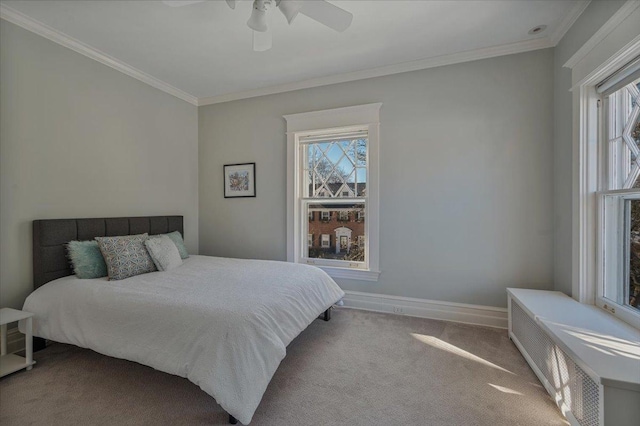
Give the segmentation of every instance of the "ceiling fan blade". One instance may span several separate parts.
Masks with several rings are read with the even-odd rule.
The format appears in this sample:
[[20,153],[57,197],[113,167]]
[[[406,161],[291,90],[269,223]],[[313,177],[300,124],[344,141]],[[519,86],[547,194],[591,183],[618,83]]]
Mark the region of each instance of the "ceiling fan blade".
[[349,12],[330,3],[324,0],[315,0],[313,1],[305,1],[304,4],[300,10],[301,13],[339,32],[342,32],[348,28],[351,24],[354,16]]
[[258,52],[267,50],[271,49],[272,45],[272,34],[270,30],[264,31],[266,32],[253,31],[253,50]]
[[298,14],[304,3],[302,0],[279,0],[275,3],[287,20],[290,25]]
[[174,1],[163,1],[164,4],[171,7],[180,7],[189,5],[199,3],[206,1],[207,0],[176,0]]

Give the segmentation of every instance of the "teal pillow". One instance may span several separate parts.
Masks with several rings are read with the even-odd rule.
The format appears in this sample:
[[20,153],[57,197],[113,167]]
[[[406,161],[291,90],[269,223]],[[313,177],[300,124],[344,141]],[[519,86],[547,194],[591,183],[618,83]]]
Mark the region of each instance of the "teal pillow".
[[[165,235],[167,236],[173,241],[177,248],[181,258],[185,259],[189,257],[189,255],[185,246],[184,243],[181,233],[179,231],[175,231],[167,234],[162,234],[160,235]],[[155,236],[151,236],[152,239]]]
[[70,241],[67,245],[69,259],[70,259],[76,276],[81,279],[101,278],[107,276],[107,267],[103,256],[99,248],[97,241]]

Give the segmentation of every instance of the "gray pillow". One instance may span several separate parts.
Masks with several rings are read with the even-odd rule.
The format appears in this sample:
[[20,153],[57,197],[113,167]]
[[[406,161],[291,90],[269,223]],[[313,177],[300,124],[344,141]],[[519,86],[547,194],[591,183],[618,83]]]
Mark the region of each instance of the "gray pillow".
[[189,256],[182,237],[181,233],[178,231],[173,231],[173,232],[165,234],[154,235],[149,238],[156,238],[160,236],[167,236],[173,241],[177,248],[179,252],[182,259],[188,258]]
[[137,235],[109,237],[95,237],[107,265],[109,280],[119,280],[145,273],[156,271],[156,268],[148,252],[144,243],[148,238],[148,233]]
[[154,238],[147,239],[144,243],[155,265],[159,271],[167,271],[181,265],[183,263],[176,244],[166,235],[161,235]]
[[70,241],[67,245],[68,255],[73,267],[74,272],[77,277],[81,279],[86,279],[99,278],[107,276],[107,266],[98,245],[97,241]]

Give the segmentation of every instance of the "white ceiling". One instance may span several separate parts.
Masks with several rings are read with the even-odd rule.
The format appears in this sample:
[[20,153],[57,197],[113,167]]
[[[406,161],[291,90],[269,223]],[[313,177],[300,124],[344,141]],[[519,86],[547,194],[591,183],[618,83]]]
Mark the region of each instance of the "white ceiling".
[[[350,29],[340,34],[300,14],[290,27],[278,10],[270,10],[270,24],[273,34],[273,49],[256,53],[252,49],[252,32],[245,24],[251,12],[251,1],[238,1],[235,11],[228,8],[224,0],[217,0],[176,8],[169,7],[159,1],[2,1],[4,18],[45,35],[53,32],[55,37],[82,43],[84,50],[91,50],[124,68],[132,68],[169,89],[175,89],[207,103],[339,81],[374,75],[363,71],[383,67],[377,75],[432,66],[440,58],[452,57],[451,62],[475,58],[470,52],[485,52],[477,56],[496,56],[508,44],[507,53],[553,46],[586,7],[587,1],[533,0],[466,1],[336,0],[331,2],[353,13],[354,19]],[[526,33],[536,25],[547,25],[546,32],[533,36]],[[311,80],[310,84],[291,84]],[[455,55],[467,52],[457,60]]]

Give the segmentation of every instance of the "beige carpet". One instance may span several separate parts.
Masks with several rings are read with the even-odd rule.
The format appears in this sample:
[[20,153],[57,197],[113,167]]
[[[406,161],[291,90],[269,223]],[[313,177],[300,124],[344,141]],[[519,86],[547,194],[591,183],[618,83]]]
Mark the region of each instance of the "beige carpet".
[[[533,425],[563,425],[567,423],[503,330],[338,308],[329,323],[317,320],[290,345],[287,356],[276,373],[252,421],[252,425]],[[127,361],[115,359],[69,345],[54,344],[35,354],[37,364],[32,371],[16,373],[0,380],[0,425],[224,425],[228,417],[214,400],[188,381]]]

